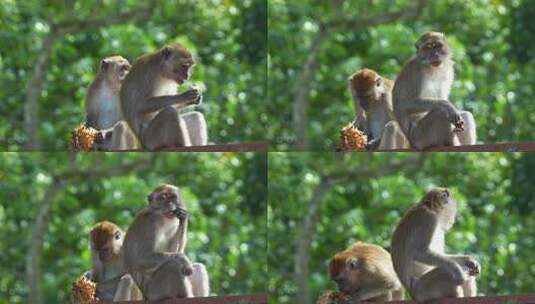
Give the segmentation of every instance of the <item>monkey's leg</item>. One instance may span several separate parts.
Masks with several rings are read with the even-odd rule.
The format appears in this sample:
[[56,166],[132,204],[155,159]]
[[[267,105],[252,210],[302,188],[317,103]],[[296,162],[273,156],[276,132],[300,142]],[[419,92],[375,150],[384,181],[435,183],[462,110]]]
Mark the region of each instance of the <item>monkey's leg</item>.
[[450,273],[439,267],[437,267],[423,275],[412,284],[410,294],[416,301],[421,302],[433,299],[448,297],[462,297],[463,291],[461,287],[454,282]]
[[472,276],[470,276],[461,286],[463,290],[464,297],[475,297],[477,294],[477,287],[476,278]]
[[189,278],[191,282],[193,297],[205,297],[209,296],[210,291],[209,282],[209,277],[208,273],[204,264],[200,263],[192,263],[193,273]]
[[148,280],[147,281],[142,290],[143,294],[148,301],[157,301],[172,298],[188,298],[193,297],[192,288],[189,278],[183,275],[183,266],[176,260],[171,260],[161,265],[153,272],[151,276],[145,276],[144,280]]
[[402,289],[396,289],[398,290],[394,290],[391,292],[392,296],[392,301],[397,301],[404,300],[404,290]]
[[381,137],[381,141],[378,148],[380,150],[399,149],[406,148],[410,148],[410,144],[409,144],[408,140],[397,122],[392,120],[388,122],[383,130],[383,133]]
[[189,134],[187,134],[187,128],[184,120],[180,118],[175,108],[169,106],[162,109],[142,132],[141,140],[144,147],[150,150],[154,150],[166,147],[191,146],[191,142],[189,140]]
[[208,140],[207,127],[206,121],[203,114],[196,111],[185,113],[180,115],[183,120],[185,121],[192,146],[199,146],[206,145]]
[[421,150],[431,147],[438,146],[452,146],[455,142],[455,134],[453,130],[451,122],[447,118],[442,110],[437,107],[429,112],[410,129],[410,141],[416,149]]
[[111,140],[110,145],[110,149],[108,149],[112,151],[127,150],[131,150],[135,149],[139,147],[137,139],[135,135],[131,130],[126,121],[122,120],[117,122],[113,128]]
[[460,145],[473,145],[475,144],[477,140],[476,129],[476,125],[475,120],[471,112],[465,111],[461,111],[460,114],[464,122],[464,130],[456,134],[460,143]]
[[366,301],[377,298],[384,300],[387,300],[389,296],[392,289],[399,288],[399,286],[396,286],[396,283],[390,282],[377,282],[361,288],[350,296],[353,303],[358,303],[362,301]]
[[120,301],[124,301],[137,300],[136,298],[132,298],[133,290],[138,288],[137,287],[137,286],[130,274],[126,274],[121,277],[121,278],[117,286],[113,300],[115,302]]

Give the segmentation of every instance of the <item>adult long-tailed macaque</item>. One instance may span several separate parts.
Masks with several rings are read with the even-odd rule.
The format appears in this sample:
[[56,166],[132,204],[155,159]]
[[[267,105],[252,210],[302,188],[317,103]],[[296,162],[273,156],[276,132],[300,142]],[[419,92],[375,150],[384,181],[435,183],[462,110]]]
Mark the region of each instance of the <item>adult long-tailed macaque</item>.
[[96,283],[96,297],[102,301],[118,301],[139,300],[143,299],[141,292],[130,275],[126,272],[124,264],[124,254],[123,247],[124,233],[116,224],[105,221],[94,225],[90,233],[90,246],[93,268],[92,270],[85,273],[86,278]]
[[153,53],[144,55],[136,60],[124,81],[120,91],[121,106],[124,117],[144,148],[151,150],[169,147],[207,145],[207,132],[205,118],[200,112],[192,111],[180,115],[178,110],[190,105],[199,105],[202,99],[199,90],[191,89],[182,94],[176,95],[178,85],[189,79],[194,62],[191,53],[180,44],[166,45],[161,49]]
[[125,249],[125,260],[126,268],[140,288],[145,298],[151,301],[177,297],[182,298],[204,296],[209,296],[209,283],[208,274],[204,265],[199,263],[192,264],[184,253],[187,240],[187,232],[188,212],[180,191],[177,187],[165,184],[155,188],[148,197],[149,205],[138,213],[127,232],[124,245]]
[[403,132],[407,137],[412,147],[419,149],[437,146],[466,145],[476,144],[476,126],[472,113],[465,111],[459,111],[449,100],[450,91],[454,78],[453,62],[451,58],[451,51],[444,34],[435,32],[428,32],[419,38],[415,45],[417,54],[405,64],[395,82],[393,93],[393,107],[396,118]]
[[335,281],[340,291],[350,295],[349,303],[359,303],[362,301],[375,301],[379,302],[403,299],[403,288],[393,268],[392,261],[389,253],[381,247],[373,244],[369,244],[361,242],[357,242],[348,248],[334,255],[331,259],[329,265],[329,270],[330,278]]
[[367,150],[386,149],[396,149],[409,147],[408,141],[397,125],[392,108],[392,90],[394,83],[392,80],[382,77],[374,71],[369,69],[363,69],[354,73],[349,80],[349,84],[353,99],[356,113],[356,118],[355,122],[358,128],[368,135],[368,139]]
[[86,126],[99,130],[99,134],[96,143],[96,150],[117,150],[134,149],[138,147],[137,139],[128,126],[122,119],[122,115],[120,107],[119,93],[122,82],[131,68],[131,66],[127,59],[120,56],[111,56],[105,58],[101,61],[99,71],[95,79],[91,84],[88,89],[85,106],[86,112]]
[[457,203],[446,188],[435,188],[428,192],[417,205],[411,208],[403,217],[394,232],[391,246],[393,265],[400,280],[413,299],[419,302],[444,297],[471,297],[477,295],[476,277],[481,271],[480,265],[475,259],[467,255],[451,255],[445,253],[445,234],[454,224],[457,211]]

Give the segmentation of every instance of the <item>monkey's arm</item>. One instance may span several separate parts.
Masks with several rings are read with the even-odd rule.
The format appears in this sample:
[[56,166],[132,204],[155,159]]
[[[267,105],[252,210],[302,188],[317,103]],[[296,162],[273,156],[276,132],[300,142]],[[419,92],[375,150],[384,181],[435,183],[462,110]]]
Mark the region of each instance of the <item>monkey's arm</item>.
[[400,284],[390,280],[376,282],[365,287],[360,289],[351,295],[351,303],[357,303],[371,299],[385,294],[393,290],[396,290],[401,288]]
[[188,222],[187,215],[185,218],[180,220],[180,224],[178,229],[177,230],[177,231],[171,240],[169,248],[169,252],[183,253],[186,245],[187,239],[187,230]]
[[131,275],[127,273],[121,277],[117,286],[116,289],[113,300],[114,302],[123,301],[142,300],[143,298],[139,296],[140,292],[136,284]]
[[93,281],[95,281],[96,280],[95,275],[93,270],[88,270],[90,271],[86,271],[83,275],[86,279]]
[[159,110],[165,107],[170,106],[174,106],[179,108],[184,107],[191,105],[198,104],[201,100],[199,92],[196,90],[189,90],[184,93],[177,95],[170,95],[158,96],[150,97],[146,102],[142,102],[139,109],[139,113],[146,114],[151,113]]
[[422,98],[417,98],[413,102],[403,106],[405,110],[408,114],[415,113],[427,112],[438,107],[439,109],[443,111],[446,116],[452,116],[457,114],[458,112],[457,108],[449,101],[440,99]]
[[88,127],[97,128],[97,124],[99,112],[98,106],[94,104],[97,102],[93,100],[92,102],[86,102],[86,112],[85,125]]
[[[435,231],[438,229],[438,220],[437,218],[430,216],[421,219],[420,227],[428,227],[425,229],[421,229],[420,232],[418,245],[413,250],[413,256],[415,261],[425,264],[443,268],[452,273],[455,279],[461,280],[464,275],[460,266],[457,262],[446,255],[435,251],[431,249],[431,242],[434,236]],[[446,232],[435,232],[437,233],[444,233]]]

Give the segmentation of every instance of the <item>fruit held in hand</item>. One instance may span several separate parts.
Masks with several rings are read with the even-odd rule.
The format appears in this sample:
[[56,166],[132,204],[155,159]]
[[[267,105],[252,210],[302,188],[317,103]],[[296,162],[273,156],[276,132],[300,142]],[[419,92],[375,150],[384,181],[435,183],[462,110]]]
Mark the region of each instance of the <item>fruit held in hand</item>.
[[96,285],[95,283],[83,276],[76,281],[76,282],[72,284],[72,293],[73,303],[80,304],[87,304],[94,303],[95,299]]
[[347,294],[342,292],[326,291],[318,298],[316,304],[336,304],[350,300],[350,296]]
[[81,123],[80,125],[71,132],[71,150],[75,152],[84,151],[93,151],[95,141],[98,131],[95,129],[85,126],[85,123]]
[[354,126],[353,123],[349,123],[340,130],[340,134],[341,142],[338,147],[340,151],[365,151],[367,142],[367,135]]

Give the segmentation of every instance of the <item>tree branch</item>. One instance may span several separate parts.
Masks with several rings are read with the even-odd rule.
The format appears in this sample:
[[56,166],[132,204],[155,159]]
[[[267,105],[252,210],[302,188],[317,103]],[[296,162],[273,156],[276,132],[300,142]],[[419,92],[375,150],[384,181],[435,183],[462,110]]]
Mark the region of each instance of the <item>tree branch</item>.
[[296,303],[301,304],[305,304],[312,303],[308,284],[309,270],[308,266],[310,255],[310,249],[320,215],[319,210],[325,194],[332,188],[332,182],[325,176],[321,176],[320,181],[314,190],[308,210],[303,223],[303,227],[297,237],[297,250],[295,256],[295,280],[297,284],[297,296]]
[[296,140],[294,148],[300,150],[305,150],[308,146],[308,135],[307,137],[308,119],[309,97],[310,87],[314,73],[318,66],[318,56],[324,41],[328,38],[332,31],[322,26],[312,42],[307,53],[308,54],[297,81],[295,87],[293,114],[293,122],[296,135]]
[[58,23],[52,24],[52,30],[61,35],[83,32],[93,30],[97,28],[110,26],[124,23],[128,21],[139,21],[144,20],[150,17],[154,10],[154,5],[149,5],[130,12],[125,12],[110,16],[99,17],[83,20],[73,19],[75,20],[66,20]]
[[50,216],[50,211],[57,196],[66,186],[66,181],[59,179],[53,179],[53,181],[46,191],[40,204],[39,210],[34,225],[30,241],[28,253],[26,259],[26,280],[29,288],[28,303],[34,303],[38,304],[42,303],[41,274],[41,261],[44,238],[45,233],[48,227]]
[[404,9],[399,11],[389,12],[382,15],[376,16],[369,18],[357,18],[345,19],[333,20],[326,24],[327,27],[332,28],[337,31],[341,30],[345,30],[360,31],[372,27],[397,21],[401,19],[409,19],[418,17],[421,13],[426,4],[426,0],[418,0],[415,5]]

